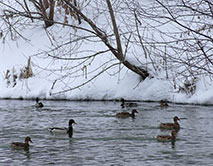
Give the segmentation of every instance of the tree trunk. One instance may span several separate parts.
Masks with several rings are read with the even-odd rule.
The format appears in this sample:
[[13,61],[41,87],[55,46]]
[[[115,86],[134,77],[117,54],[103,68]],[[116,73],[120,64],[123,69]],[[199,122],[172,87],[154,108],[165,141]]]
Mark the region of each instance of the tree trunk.
[[50,0],[50,5],[49,18],[49,26],[53,25],[54,17],[54,12],[55,4],[55,0]]
[[[47,28],[53,25],[54,23],[54,12],[55,4],[55,0],[49,0],[49,3],[48,0],[39,0],[39,2],[36,2],[32,1],[36,8],[41,11],[45,26],[45,28]],[[47,14],[46,9],[49,8],[50,6],[49,14]]]
[[117,45],[117,49],[116,49],[108,42],[107,35],[100,29],[87,17],[75,6],[67,0],[64,0],[68,6],[82,17],[91,27],[95,32],[96,34],[102,41],[110,50],[115,57],[125,66],[132,71],[136,73],[141,76],[142,80],[146,79],[149,75],[148,71],[132,64],[129,61],[125,60],[123,55],[121,43],[119,34],[112,8],[110,0],[106,0],[108,5],[109,10],[113,26],[114,32],[116,39]]

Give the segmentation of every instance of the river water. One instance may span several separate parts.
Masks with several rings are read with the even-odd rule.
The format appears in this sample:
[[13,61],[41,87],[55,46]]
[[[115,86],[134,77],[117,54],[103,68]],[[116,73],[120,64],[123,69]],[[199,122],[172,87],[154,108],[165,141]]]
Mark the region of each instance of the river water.
[[[138,107],[136,108],[138,112],[135,119],[130,118],[126,119],[116,119],[115,114],[124,110],[129,112],[133,108],[122,109],[119,102],[82,102],[60,101],[43,101],[45,107],[40,109],[33,107],[35,101],[27,100],[0,100],[0,165],[3,166],[31,166],[46,165],[69,166],[127,166],[141,166],[178,165],[182,166],[189,165],[213,165],[213,109],[209,106],[180,105],[170,104],[170,107],[164,109],[160,108],[158,103],[152,103],[138,102]],[[174,145],[169,142],[160,142],[155,139],[158,134],[170,134],[170,131],[163,131],[159,129],[160,122],[172,122],[173,116],[177,116],[181,119],[180,123],[181,127]],[[61,127],[67,127],[69,119],[73,118],[78,124],[73,125],[74,131],[73,138],[70,138],[66,135],[53,135],[47,129],[54,126]],[[23,142],[26,136],[30,136],[33,142],[30,146],[29,150],[17,150],[10,147],[10,142]]]

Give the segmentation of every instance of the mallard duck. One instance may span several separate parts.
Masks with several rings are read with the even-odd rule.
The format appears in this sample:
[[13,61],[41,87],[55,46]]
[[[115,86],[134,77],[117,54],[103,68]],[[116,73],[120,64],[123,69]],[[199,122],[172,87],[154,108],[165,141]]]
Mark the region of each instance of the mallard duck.
[[44,106],[42,102],[39,102],[39,98],[37,96],[36,101],[35,107],[40,108]]
[[131,113],[127,112],[121,112],[116,114],[116,117],[119,118],[126,118],[130,117],[135,118],[135,113],[138,113],[136,109],[133,109]]
[[171,133],[171,135],[159,135],[157,136],[157,140],[162,141],[174,141],[176,139],[177,131],[173,130]]
[[162,100],[160,100],[160,107],[168,107],[169,106],[167,102],[168,101]]
[[175,123],[161,123],[160,126],[161,129],[166,129],[170,130],[174,129],[175,130],[179,130],[180,128],[180,124],[179,126],[178,119],[180,122],[180,119],[176,116],[173,118],[174,122]]
[[11,147],[15,148],[16,149],[24,149],[29,148],[29,142],[33,143],[32,142],[32,141],[30,137],[28,135],[25,139],[25,142],[24,143],[20,142],[13,142],[11,143]]
[[49,128],[49,131],[52,133],[64,133],[65,134],[66,133],[70,136],[68,137],[72,137],[73,133],[73,129],[72,124],[78,124],[72,119],[69,120],[68,128],[64,127],[65,128],[55,127]]
[[121,106],[122,108],[129,107],[137,107],[137,103],[129,102],[125,102],[125,99],[123,98],[121,98],[121,103],[122,101]]

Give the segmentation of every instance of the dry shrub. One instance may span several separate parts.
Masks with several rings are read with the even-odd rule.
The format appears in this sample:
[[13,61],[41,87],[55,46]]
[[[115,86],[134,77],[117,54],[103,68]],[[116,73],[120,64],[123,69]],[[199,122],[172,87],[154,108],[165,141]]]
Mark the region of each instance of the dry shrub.
[[31,66],[31,59],[29,56],[27,66],[21,69],[20,68],[20,72],[19,79],[25,79],[29,78],[33,76],[33,74]]
[[29,56],[27,66],[22,68],[21,68],[19,73],[17,73],[15,67],[12,68],[12,70],[8,70],[10,69],[6,70],[6,72],[4,74],[4,79],[6,80],[7,86],[8,86],[12,85],[10,86],[15,87],[17,84],[17,78],[21,79],[19,80],[26,79],[27,79],[33,76],[33,74],[31,66],[31,59]]
[[193,78],[190,80],[186,79],[185,82],[184,81],[182,88],[180,85],[179,89],[179,93],[180,92],[186,93],[189,97],[193,95],[195,93],[196,89],[196,84],[198,80],[196,77],[194,78]]
[[8,70],[6,72],[4,75],[5,75],[4,78],[6,80],[7,86],[13,85],[11,86],[14,87],[15,87],[17,83],[17,78],[18,78],[15,68],[13,67],[12,71]]

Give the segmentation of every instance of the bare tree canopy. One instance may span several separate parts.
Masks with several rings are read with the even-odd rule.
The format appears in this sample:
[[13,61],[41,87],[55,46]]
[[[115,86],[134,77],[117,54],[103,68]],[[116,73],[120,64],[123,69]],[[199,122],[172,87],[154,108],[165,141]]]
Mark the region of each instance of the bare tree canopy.
[[[213,70],[212,66],[213,62],[212,56],[213,40],[212,34],[213,4],[211,0],[183,0],[179,1],[167,0],[159,0],[145,1],[135,0],[125,1],[108,0],[104,1],[98,0],[93,1],[81,0],[25,0],[21,1],[15,0],[8,0],[0,3],[1,5],[2,26],[1,35],[4,41],[9,37],[13,40],[20,37],[26,40],[28,39],[22,34],[26,27],[35,27],[43,25],[52,47],[39,52],[31,56],[34,57],[48,59],[62,63],[61,68],[47,67],[41,67],[50,72],[58,75],[53,85],[58,81],[63,81],[83,76],[86,80],[74,86],[69,86],[66,82],[65,87],[61,92],[66,92],[81,87],[95,79],[103,73],[117,66],[115,74],[120,72],[123,66],[138,74],[142,81],[149,76],[157,77],[159,73],[165,73],[163,79],[170,80],[175,88],[182,87],[189,79],[193,85],[200,76],[205,75],[212,77]],[[97,57],[103,57],[103,62],[97,66],[96,61]],[[57,33],[57,27],[63,28],[63,32]],[[95,66],[92,71],[88,68],[91,64]],[[63,69],[65,74],[60,74]]]

